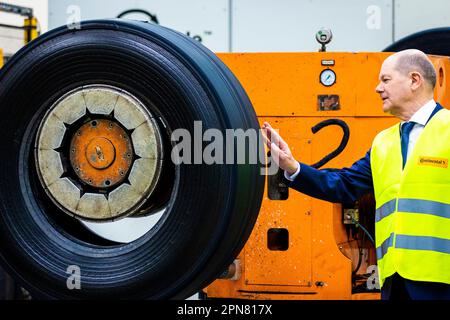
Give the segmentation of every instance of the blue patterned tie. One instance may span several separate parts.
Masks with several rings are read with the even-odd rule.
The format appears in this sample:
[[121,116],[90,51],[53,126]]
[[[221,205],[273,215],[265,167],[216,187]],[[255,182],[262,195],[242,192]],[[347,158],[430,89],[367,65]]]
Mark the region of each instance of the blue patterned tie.
[[407,122],[402,125],[401,130],[401,146],[403,162],[403,169],[404,167],[406,162],[408,149],[409,140],[409,136],[412,129],[416,123],[414,122]]

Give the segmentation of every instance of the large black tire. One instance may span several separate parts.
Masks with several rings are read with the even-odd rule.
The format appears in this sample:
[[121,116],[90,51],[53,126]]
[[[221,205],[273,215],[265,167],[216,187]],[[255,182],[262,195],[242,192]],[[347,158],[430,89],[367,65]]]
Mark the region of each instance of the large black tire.
[[412,34],[397,41],[392,44],[383,50],[385,52],[397,52],[402,50],[411,49],[418,49],[428,54],[441,55],[446,56],[450,56],[450,27],[444,27],[440,28],[429,29]]
[[[143,237],[128,244],[113,244],[85,236],[78,220],[63,213],[48,198],[37,177],[33,150],[38,127],[45,113],[53,103],[65,93],[83,85],[102,84],[114,86],[128,91],[150,108],[152,113],[163,120],[166,128],[161,127],[167,139],[172,131],[178,128],[187,128],[192,134],[195,121],[203,121],[203,129],[260,129],[250,101],[237,79],[217,57],[199,43],[177,32],[157,25],[117,19],[84,22],[77,31],[62,27],[45,34],[18,52],[1,71],[0,76],[0,152],[4,159],[0,163],[0,262],[35,298],[66,299],[126,298],[131,299],[183,299],[201,289],[219,276],[241,250],[251,232],[260,208],[264,186],[264,176],[260,175],[261,164],[207,165],[173,165],[173,186],[164,216],[156,226]],[[69,290],[67,286],[67,267],[77,265],[81,272],[81,290]]]

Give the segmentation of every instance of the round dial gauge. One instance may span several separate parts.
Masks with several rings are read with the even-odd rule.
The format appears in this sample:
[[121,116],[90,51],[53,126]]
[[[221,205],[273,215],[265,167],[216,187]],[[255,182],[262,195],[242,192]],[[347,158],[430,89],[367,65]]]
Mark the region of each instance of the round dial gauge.
[[335,84],[336,80],[336,75],[334,71],[330,69],[326,69],[321,72],[320,79],[321,84],[325,86],[331,86]]

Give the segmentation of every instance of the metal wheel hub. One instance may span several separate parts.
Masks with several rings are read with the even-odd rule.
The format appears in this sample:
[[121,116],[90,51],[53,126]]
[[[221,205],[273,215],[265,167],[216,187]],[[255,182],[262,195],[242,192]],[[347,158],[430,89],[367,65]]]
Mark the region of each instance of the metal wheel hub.
[[131,140],[125,130],[120,127],[115,121],[107,120],[94,120],[83,125],[74,135],[71,142],[70,162],[80,180],[88,185],[99,188],[105,187],[107,188],[115,186],[124,180],[132,165],[132,157],[133,153]]
[[111,221],[138,213],[139,209],[148,201],[159,180],[163,161],[162,140],[156,121],[145,106],[136,98],[127,92],[114,87],[102,85],[93,85],[79,88],[66,94],[53,105],[45,116],[40,126],[36,140],[35,155],[37,172],[41,183],[50,199],[64,212],[84,220],[95,221]]

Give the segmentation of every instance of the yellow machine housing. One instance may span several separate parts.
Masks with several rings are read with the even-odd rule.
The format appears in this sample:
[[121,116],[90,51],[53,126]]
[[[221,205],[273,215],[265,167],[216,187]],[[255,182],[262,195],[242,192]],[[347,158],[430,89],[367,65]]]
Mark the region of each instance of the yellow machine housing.
[[[390,53],[346,53],[320,52],[316,53],[268,53],[224,54],[218,55],[241,81],[251,100],[261,123],[268,121],[276,128],[288,143],[295,157],[304,163],[311,164],[318,161],[337,147],[342,139],[342,130],[336,126],[325,127],[316,134],[311,133],[311,128],[324,120],[335,118],[346,122],[350,130],[350,138],[343,152],[323,167],[326,168],[342,168],[365,156],[376,134],[399,120],[383,113],[381,99],[375,91],[381,64]],[[268,194],[268,183],[258,220],[246,245],[235,261],[229,279],[216,280],[203,291],[210,298],[267,299],[346,299],[380,299],[379,290],[366,290],[366,283],[373,280],[373,272],[376,259],[373,244],[366,240],[363,244],[350,236],[356,231],[361,235],[357,226],[345,219],[349,214],[357,219],[359,214],[371,215],[367,219],[374,219],[373,199],[362,201],[370,204],[370,208],[362,211],[361,206],[344,210],[342,204],[334,204],[312,198],[290,189],[286,200],[270,200]],[[438,79],[434,98],[444,106],[450,106],[450,95],[447,89],[446,77],[450,70],[449,57],[430,56],[437,71]],[[326,87],[320,83],[320,75],[324,69],[332,69],[336,75],[336,83]],[[357,265],[360,252],[362,256],[359,269]]]

